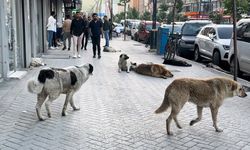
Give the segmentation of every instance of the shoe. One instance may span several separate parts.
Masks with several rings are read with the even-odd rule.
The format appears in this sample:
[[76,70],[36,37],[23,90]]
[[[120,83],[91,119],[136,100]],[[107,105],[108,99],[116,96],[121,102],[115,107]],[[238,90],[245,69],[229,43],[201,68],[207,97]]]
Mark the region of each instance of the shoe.
[[78,58],[81,58],[81,55],[79,53]]
[[85,50],[87,50],[86,46],[84,49]]
[[68,51],[70,51],[70,48],[68,48]]
[[62,50],[65,50],[67,48],[65,47],[64,46]]
[[54,50],[56,48],[53,47],[48,48]]
[[94,58],[96,58],[95,54],[93,57]]
[[59,47],[55,47],[55,49],[59,49]]
[[99,55],[98,58],[99,59],[102,57]]
[[73,58],[77,58],[76,54],[75,56],[74,54]]

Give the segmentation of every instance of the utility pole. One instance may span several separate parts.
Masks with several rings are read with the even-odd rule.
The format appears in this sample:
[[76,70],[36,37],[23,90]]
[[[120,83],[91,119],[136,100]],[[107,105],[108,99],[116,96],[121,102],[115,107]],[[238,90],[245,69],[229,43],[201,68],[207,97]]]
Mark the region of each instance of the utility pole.
[[109,38],[112,40],[112,32],[113,18],[113,0],[110,0],[110,7],[109,5],[110,9],[110,18],[111,22],[110,20],[111,24],[110,23],[111,27],[110,29],[111,29],[110,33],[111,33]]
[[153,9],[152,22],[153,20],[152,26],[152,30],[150,34],[150,49],[156,49],[156,41],[157,37],[156,35],[157,31],[156,26],[156,20],[157,6],[157,0],[153,0]]
[[233,36],[234,54],[234,80],[237,81],[238,65],[237,54],[238,56],[237,45],[237,38],[236,23],[236,18],[237,20],[236,16],[236,12],[237,14],[236,9],[236,0],[232,0],[233,2],[233,34],[234,32]]

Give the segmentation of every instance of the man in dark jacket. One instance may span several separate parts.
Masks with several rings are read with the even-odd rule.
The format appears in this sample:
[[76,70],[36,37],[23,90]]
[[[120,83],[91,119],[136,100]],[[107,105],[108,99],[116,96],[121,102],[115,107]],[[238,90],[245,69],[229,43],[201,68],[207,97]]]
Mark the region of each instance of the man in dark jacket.
[[98,56],[99,60],[101,58],[101,54],[100,39],[100,35],[103,34],[103,24],[102,22],[98,17],[96,13],[93,13],[92,16],[92,20],[89,24],[89,32],[92,39],[93,49],[93,58],[97,57],[96,56],[96,46],[98,50]]
[[[76,16],[74,20],[73,18],[71,25],[70,32],[73,36],[73,46],[74,44],[73,53],[73,58],[79,57],[78,58],[82,57],[80,55],[80,50],[82,42],[82,40],[84,29],[86,25],[85,26],[85,22],[81,17],[80,12],[76,12]],[[77,50],[77,55],[76,53]]]
[[111,26],[109,21],[108,20],[107,16],[105,14],[104,19],[103,28],[105,40],[106,44],[105,42],[105,47],[109,47],[109,36],[110,26]]

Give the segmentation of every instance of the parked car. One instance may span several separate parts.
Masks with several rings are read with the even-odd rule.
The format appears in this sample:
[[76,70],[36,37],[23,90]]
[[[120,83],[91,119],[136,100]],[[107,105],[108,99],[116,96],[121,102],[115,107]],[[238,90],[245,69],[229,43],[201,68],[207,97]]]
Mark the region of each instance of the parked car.
[[[181,34],[181,29],[182,25],[174,25],[174,32],[172,33],[177,34]],[[168,28],[169,29],[169,33],[173,32],[172,31],[172,25],[170,24],[162,24],[161,27],[164,28]]]
[[214,24],[210,24],[203,27],[197,36],[196,35],[194,50],[194,61],[198,61],[203,57],[207,58],[212,60],[213,64],[220,66],[222,63],[222,61],[227,62],[228,58],[228,54],[230,47],[230,42],[232,35],[233,29],[233,25]]
[[[250,19],[242,19],[237,22],[237,48],[238,54],[237,52],[237,57],[238,63],[237,61],[238,69],[237,71],[238,75],[243,75],[241,74],[246,73],[250,74]],[[234,73],[234,58],[235,60],[233,41],[233,37],[231,40],[229,53],[228,62],[230,65],[230,72],[233,73]]]
[[114,23],[114,27],[115,26],[113,30],[113,33],[114,31],[117,35],[118,36],[121,32],[122,34],[124,30],[124,26],[121,25],[123,24]]
[[131,39],[133,40],[135,36],[135,34],[138,30],[138,25],[139,27],[140,22],[133,22],[131,26]]
[[182,27],[181,31],[181,35],[180,40],[179,38],[177,45],[178,43],[177,50],[177,55],[181,56],[185,53],[186,54],[194,54],[194,44],[196,36],[199,32],[202,27],[208,24],[211,24],[212,22],[208,20],[189,20],[191,21],[186,21]]
[[[135,40],[140,41],[147,41],[150,35],[150,31],[152,30],[152,23],[154,22],[150,21],[144,21],[140,23],[138,27],[138,31],[136,32],[134,36],[135,38]],[[160,23],[158,22],[156,22],[156,28],[157,30],[159,26],[160,28]]]

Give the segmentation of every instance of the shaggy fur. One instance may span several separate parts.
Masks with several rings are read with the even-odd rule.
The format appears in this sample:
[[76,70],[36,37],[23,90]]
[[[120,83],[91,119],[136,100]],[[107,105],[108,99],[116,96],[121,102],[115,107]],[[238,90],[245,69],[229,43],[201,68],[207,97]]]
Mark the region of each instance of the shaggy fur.
[[127,54],[121,54],[119,57],[118,66],[119,70],[118,68],[118,72],[125,71],[128,73],[130,72],[131,66],[131,62],[127,60],[129,59],[129,58]]
[[173,118],[178,128],[182,128],[177,120],[177,116],[180,111],[186,102],[189,101],[197,105],[197,109],[198,117],[190,122],[190,126],[194,124],[201,120],[202,116],[202,111],[203,107],[210,107],[212,115],[213,125],[217,133],[218,132],[222,132],[222,130],[218,128],[217,123],[217,116],[219,107],[221,106],[225,98],[232,97],[236,95],[240,97],[246,97],[247,95],[244,90],[240,84],[230,79],[217,77],[219,78],[213,78],[205,80],[201,80],[189,78],[176,79],[166,88],[164,99],[161,105],[154,113],[161,113],[165,111],[168,107],[172,107],[171,113],[166,121],[166,127],[168,135],[172,135],[172,132],[170,130],[170,124]]
[[73,66],[65,68],[58,68],[42,69],[39,74],[38,77],[38,81],[32,80],[28,82],[28,88],[29,92],[37,94],[37,100],[36,109],[37,115],[39,120],[44,120],[44,118],[41,114],[41,107],[47,98],[48,96],[48,99],[45,104],[45,105],[47,112],[48,117],[51,117],[50,105],[54,100],[58,98],[60,94],[66,94],[66,97],[64,105],[62,112],[62,116],[66,116],[66,109],[69,101],[73,110],[80,110],[75,105],[73,100],[73,96],[75,92],[79,90],[83,83],[86,82],[93,71],[93,66],[90,64],[84,64],[86,65],[78,66]]
[[134,65],[133,63],[132,68],[132,70],[136,72],[137,73],[144,75],[155,77],[167,79],[168,78],[173,77],[173,74],[163,66],[162,65],[150,63],[151,64],[141,64],[137,66],[136,64]]

